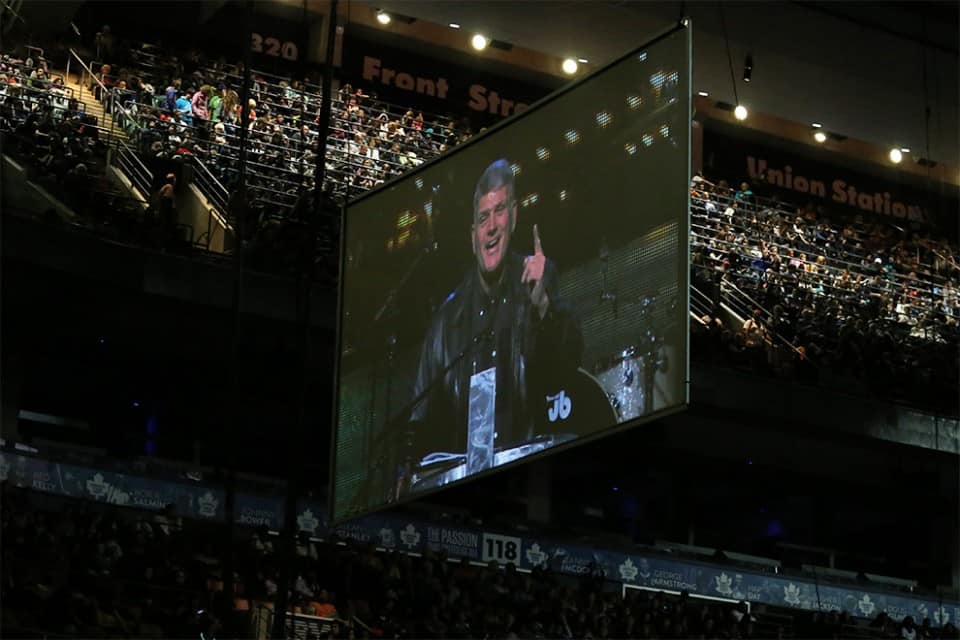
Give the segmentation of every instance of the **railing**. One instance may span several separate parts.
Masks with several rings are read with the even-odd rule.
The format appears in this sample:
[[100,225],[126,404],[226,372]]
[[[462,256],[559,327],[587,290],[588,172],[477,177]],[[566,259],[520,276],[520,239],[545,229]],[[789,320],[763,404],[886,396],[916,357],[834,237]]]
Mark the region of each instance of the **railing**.
[[690,282],[690,309],[695,313],[698,318],[711,314],[713,306],[713,300],[706,294],[699,289],[696,285]]
[[112,156],[115,160],[114,166],[124,175],[141,195],[146,203],[150,197],[154,182],[154,176],[147,166],[141,160],[133,149],[125,143],[118,142],[116,153]]
[[776,343],[789,349],[796,357],[807,358],[806,354],[795,346],[778,332],[773,329],[776,320],[773,314],[727,279],[723,277],[720,288],[722,301],[729,305],[734,312],[748,319],[752,318],[757,321],[753,314],[754,309],[761,311],[759,321],[763,328],[763,333],[767,341],[772,344]]
[[211,172],[204,162],[195,157],[192,162],[194,169],[193,182],[202,193],[218,212],[218,222],[226,228],[231,228],[228,223],[229,201],[230,195],[228,190]]
[[104,113],[111,115],[111,126],[109,132],[109,140],[115,140],[114,131],[115,124],[119,118],[125,130],[128,127],[138,128],[139,126],[134,115],[122,104],[118,104],[113,100],[114,92],[104,84],[71,47],[69,51],[71,57],[81,66],[83,72],[80,76],[80,92],[79,99],[82,99],[84,86],[86,85],[85,76],[89,75],[96,83],[101,90],[102,102],[105,101],[112,106],[110,110],[104,109]]

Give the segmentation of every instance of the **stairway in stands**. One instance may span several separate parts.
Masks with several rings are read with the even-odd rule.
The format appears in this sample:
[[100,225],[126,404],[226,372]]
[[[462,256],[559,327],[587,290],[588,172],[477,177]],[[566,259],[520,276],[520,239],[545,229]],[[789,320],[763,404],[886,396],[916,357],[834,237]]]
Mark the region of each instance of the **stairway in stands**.
[[92,79],[87,75],[84,79],[84,87],[79,83],[80,76],[72,71],[70,75],[58,71],[53,73],[63,75],[65,79],[65,85],[74,91],[72,95],[85,105],[86,113],[96,116],[101,140],[114,147],[117,141],[128,143],[128,137],[125,131],[114,120],[112,116],[104,111],[104,106],[89,88]]

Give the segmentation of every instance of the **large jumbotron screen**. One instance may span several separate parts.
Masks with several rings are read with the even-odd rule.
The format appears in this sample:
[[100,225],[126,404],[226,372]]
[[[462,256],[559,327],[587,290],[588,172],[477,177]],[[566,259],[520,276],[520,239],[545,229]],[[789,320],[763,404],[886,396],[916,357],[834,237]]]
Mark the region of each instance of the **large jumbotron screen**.
[[332,518],[339,522],[549,452],[641,423],[686,405],[688,393],[688,216],[691,102],[690,29],[680,25],[635,51],[428,164],[351,202],[344,217],[332,496]]

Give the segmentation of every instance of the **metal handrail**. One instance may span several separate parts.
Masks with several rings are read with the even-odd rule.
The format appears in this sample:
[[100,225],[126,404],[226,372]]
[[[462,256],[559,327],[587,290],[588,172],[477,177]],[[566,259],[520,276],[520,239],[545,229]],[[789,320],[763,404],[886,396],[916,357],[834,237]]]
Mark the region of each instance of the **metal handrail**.
[[149,198],[154,178],[153,174],[133,150],[125,142],[118,142],[117,165],[126,176],[145,198]]
[[[771,322],[773,315],[745,292],[740,289],[725,277],[721,282],[721,296],[724,297],[726,302],[730,303],[734,306],[740,307],[741,311],[744,307],[744,303],[730,295],[732,291],[747,301],[755,308],[760,310],[765,324],[764,333],[775,338],[784,345],[788,347],[795,355],[809,358],[809,356],[803,352],[778,332],[771,328]],[[748,318],[752,318],[752,314],[745,314]]]
[[232,230],[229,220],[229,192],[211,172],[199,158],[193,158],[193,165],[195,169],[193,182],[214,206],[211,210],[213,217],[217,219],[218,223],[226,229]]
[[[81,66],[84,72],[88,73],[99,86],[103,92],[103,95],[112,95],[111,89],[108,89],[93,72],[83,61],[73,48],[70,48],[69,51],[71,55]],[[121,105],[115,105],[128,120],[138,126],[135,117],[130,114],[128,110]],[[85,83],[81,79],[80,86],[80,97],[82,98],[83,87]],[[111,122],[116,121],[111,113]],[[111,133],[112,135],[112,126]]]
[[[940,276],[931,276],[931,280],[925,280],[918,278],[909,278],[909,276],[898,274],[894,276],[902,280],[911,281],[924,284],[938,284],[936,277],[945,282],[947,278]],[[824,256],[829,263],[844,265],[850,271],[860,269],[861,265],[841,259]],[[724,225],[728,225],[733,229],[747,233],[754,233],[752,229],[746,225],[732,219],[722,221]],[[799,251],[794,247],[777,242],[770,241],[770,237],[761,239],[770,246],[775,246],[781,249],[785,249]],[[701,225],[693,225],[700,228],[709,230],[711,228]],[[845,255],[850,255],[849,251],[841,251]],[[699,204],[696,198],[693,199],[694,204]],[[785,213],[778,209],[777,213]],[[809,253],[806,251],[801,251],[801,253]]]

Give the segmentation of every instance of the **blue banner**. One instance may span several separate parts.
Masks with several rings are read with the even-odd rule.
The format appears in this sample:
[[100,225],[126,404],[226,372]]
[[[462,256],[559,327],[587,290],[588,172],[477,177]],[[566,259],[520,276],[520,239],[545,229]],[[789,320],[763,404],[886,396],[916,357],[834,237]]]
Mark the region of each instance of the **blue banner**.
[[[576,576],[599,574],[630,587],[688,592],[693,595],[740,600],[806,610],[838,610],[870,619],[883,610],[896,621],[910,614],[920,621],[929,617],[936,626],[960,620],[960,602],[939,602],[930,596],[916,596],[866,588],[862,585],[821,584],[811,579],[742,570],[732,567],[594,548],[543,539],[424,522],[389,514],[368,516],[329,529],[324,502],[307,499],[298,501],[296,522],[299,530],[319,537],[334,535],[409,553],[435,552],[479,562],[512,563],[521,569],[548,568],[556,572]],[[157,510],[174,503],[180,516],[203,520],[224,521],[225,490],[207,485],[153,479],[76,465],[53,463],[33,456],[0,453],[0,479],[22,488],[128,507]],[[234,511],[236,524],[278,530],[283,527],[284,497],[238,492]]]

